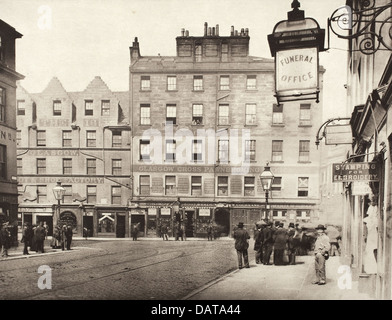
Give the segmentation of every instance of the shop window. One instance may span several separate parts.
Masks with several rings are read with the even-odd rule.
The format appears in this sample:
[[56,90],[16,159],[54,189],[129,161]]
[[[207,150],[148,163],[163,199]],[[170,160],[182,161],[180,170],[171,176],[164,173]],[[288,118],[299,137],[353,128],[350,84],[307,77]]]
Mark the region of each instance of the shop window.
[[139,191],[140,195],[150,195],[150,176],[148,175],[142,175],[140,176],[139,185]]
[[96,175],[96,159],[87,159],[87,175]]
[[144,91],[149,91],[151,89],[150,82],[150,76],[141,76],[141,90]]
[[66,175],[72,175],[72,159],[63,159],[63,174]]
[[46,131],[44,130],[37,130],[37,138],[36,145],[39,146],[46,146]]
[[97,213],[98,223],[98,232],[101,233],[114,233],[115,231],[115,223],[114,214],[112,213],[99,212]]
[[247,196],[254,196],[255,194],[255,177],[244,177],[244,195]]
[[17,146],[21,146],[21,130],[17,130],[16,133],[16,144]]
[[298,180],[298,197],[306,197],[308,196],[309,182],[309,178],[307,177],[299,177]]
[[226,176],[219,176],[218,179],[218,196],[228,196],[228,177]]
[[111,203],[114,204],[120,205],[121,203],[121,186],[112,186],[111,189]]
[[200,176],[192,176],[191,179],[191,195],[200,196],[202,195],[202,177]]
[[168,195],[175,195],[176,193],[176,177],[174,176],[166,176],[165,179],[165,194]]
[[92,203],[90,204],[96,203],[97,195],[97,187],[95,186],[89,185],[91,186],[87,186],[87,203]]
[[72,147],[72,131],[70,130],[63,130],[62,133],[62,146],[65,147]]

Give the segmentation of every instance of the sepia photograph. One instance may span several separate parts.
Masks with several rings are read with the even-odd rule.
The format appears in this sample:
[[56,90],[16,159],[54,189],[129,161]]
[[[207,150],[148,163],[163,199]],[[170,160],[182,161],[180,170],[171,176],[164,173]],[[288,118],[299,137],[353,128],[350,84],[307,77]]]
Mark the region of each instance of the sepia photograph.
[[251,316],[258,303],[282,301],[368,301],[392,299],[392,161],[392,124],[388,117],[392,99],[392,2],[388,0],[213,0],[0,0],[0,299],[4,301],[121,301],[140,308],[144,319]]

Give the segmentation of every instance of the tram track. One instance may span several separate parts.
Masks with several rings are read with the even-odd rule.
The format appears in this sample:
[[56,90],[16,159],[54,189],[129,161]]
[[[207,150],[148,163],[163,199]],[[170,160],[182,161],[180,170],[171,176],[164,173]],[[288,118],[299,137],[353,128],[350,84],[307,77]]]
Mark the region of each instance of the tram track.
[[[127,267],[115,272],[111,272],[101,276],[91,276],[91,272],[89,278],[78,282],[79,283],[71,283],[59,286],[59,287],[50,289],[50,292],[44,292],[36,294],[30,294],[23,297],[19,300],[32,300],[50,295],[51,296],[56,296],[56,293],[59,293],[70,288],[76,289],[74,287],[82,286],[96,281],[100,281],[139,270],[145,268],[151,267],[157,265],[166,263],[189,256],[195,255],[199,254],[204,253],[204,250],[189,253],[185,250],[180,251],[180,252],[173,250],[162,254],[165,255],[176,253],[176,256],[171,256],[162,260],[157,261],[139,265],[132,267]],[[158,255],[154,254],[147,257],[141,257],[137,259],[132,259],[103,266],[92,267],[88,270],[107,268],[111,266],[118,266],[122,264],[126,264],[133,263],[138,261],[147,259]],[[86,268],[81,270],[74,270],[65,274],[62,274],[62,276],[67,275],[75,275],[75,273],[86,273]]]

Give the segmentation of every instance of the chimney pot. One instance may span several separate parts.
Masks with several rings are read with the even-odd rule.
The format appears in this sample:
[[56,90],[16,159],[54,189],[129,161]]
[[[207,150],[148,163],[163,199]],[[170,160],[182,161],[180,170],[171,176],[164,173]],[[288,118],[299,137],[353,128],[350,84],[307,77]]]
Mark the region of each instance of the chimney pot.
[[183,27],[181,30],[181,36],[184,37],[185,31],[185,30]]
[[208,23],[206,21],[204,24],[204,36],[207,36]]
[[219,24],[217,24],[216,27],[216,35],[219,36]]
[[212,35],[215,36],[215,27],[212,27]]
[[234,26],[231,26],[231,36],[234,36]]
[[188,36],[189,38],[189,30],[186,30],[185,34],[187,38]]

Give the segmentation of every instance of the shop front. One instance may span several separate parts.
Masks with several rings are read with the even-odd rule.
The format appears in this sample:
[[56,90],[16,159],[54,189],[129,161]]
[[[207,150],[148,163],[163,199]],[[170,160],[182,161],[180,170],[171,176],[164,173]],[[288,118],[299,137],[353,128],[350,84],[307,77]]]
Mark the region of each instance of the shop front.
[[99,207],[101,208],[96,208],[96,230],[94,225],[91,221],[91,211],[86,212],[86,216],[84,216],[84,220],[86,224],[87,230],[92,224],[95,231],[94,236],[101,237],[123,238],[128,236],[129,231],[127,221],[129,216],[125,208],[103,208]]

